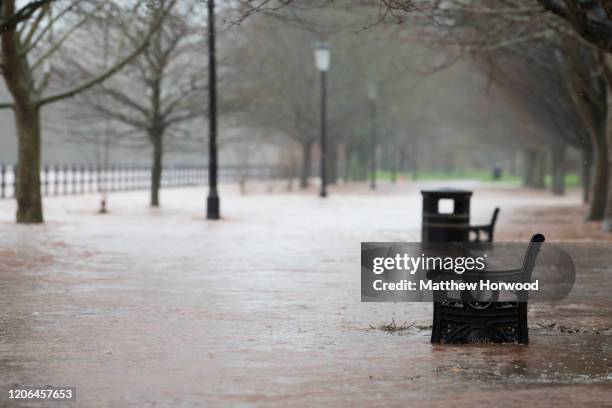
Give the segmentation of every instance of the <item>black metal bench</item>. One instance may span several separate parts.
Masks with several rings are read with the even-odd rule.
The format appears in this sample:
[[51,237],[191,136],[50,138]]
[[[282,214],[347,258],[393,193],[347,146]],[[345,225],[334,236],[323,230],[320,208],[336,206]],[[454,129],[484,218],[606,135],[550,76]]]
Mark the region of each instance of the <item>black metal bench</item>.
[[[516,300],[510,301],[499,301],[499,292],[492,292],[487,298],[483,298],[481,293],[476,295],[467,290],[461,292],[459,299],[452,297],[449,291],[434,291],[434,310],[431,343],[465,343],[476,342],[519,343],[528,344],[527,307],[528,291],[515,291]],[[545,237],[539,233],[532,236],[524,256],[522,267],[518,269],[497,271],[475,272],[466,271],[463,275],[458,275],[451,271],[430,271],[427,276],[434,281],[449,280],[478,281],[484,277],[492,281],[515,282],[529,282],[541,245],[545,241]]]
[[[467,227],[468,231],[468,238],[470,242],[493,242],[494,236],[495,227],[498,216],[500,210],[499,207],[496,207],[493,213],[490,224],[484,225],[479,225],[471,226]],[[486,240],[481,238],[481,233],[486,235]],[[474,238],[472,238],[472,233],[475,233]]]

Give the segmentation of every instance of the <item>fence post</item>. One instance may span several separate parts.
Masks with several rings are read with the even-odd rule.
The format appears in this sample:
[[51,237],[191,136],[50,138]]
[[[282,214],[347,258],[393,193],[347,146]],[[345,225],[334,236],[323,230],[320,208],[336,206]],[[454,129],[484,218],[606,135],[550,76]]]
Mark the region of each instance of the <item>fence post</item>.
[[13,166],[13,197],[16,198],[17,196],[18,182],[19,184],[18,177],[18,166],[19,165],[15,164]]
[[96,177],[97,181],[96,184],[98,194],[103,192],[104,177],[104,174],[102,170],[103,168],[102,166],[98,165],[96,171]]
[[113,191],[114,192],[118,190],[118,167],[114,165],[111,168],[112,192]]
[[79,168],[80,177],[79,190],[81,194],[84,194],[85,192],[85,182],[86,184],[85,175],[85,165],[80,165]]
[[126,170],[126,190],[129,191],[132,189],[133,170],[133,166],[131,165],[127,165]]
[[124,191],[124,180],[125,174],[124,170],[125,166],[121,165],[119,165],[118,168],[118,190],[120,191]]
[[139,166],[137,165],[136,164],[133,168],[133,184],[132,189],[135,190],[139,188],[140,183],[140,179]]
[[71,167],[71,172],[70,170],[71,176],[70,183],[72,186],[71,194],[73,195],[77,194],[77,166],[73,164]]
[[6,178],[5,180],[6,174],[6,168],[5,164],[1,164],[3,165],[0,165],[0,198],[4,199],[6,197],[5,193],[6,183]]
[[85,191],[90,193],[93,192],[94,171],[93,173],[94,166],[92,164],[88,164],[86,169],[88,177],[87,180],[87,186],[85,187]]
[[52,174],[53,172],[53,183],[54,187],[53,192],[54,195],[59,195],[59,165],[55,165],[54,164]]
[[45,164],[43,167],[43,194],[46,196],[50,195],[49,194],[49,166]]
[[68,179],[69,171],[69,166],[64,164],[63,169],[63,175],[62,184],[63,194],[65,195],[69,194],[69,183]]
[[6,165],[2,164],[0,168],[0,182],[1,198],[6,198],[6,189],[7,185],[6,180]]
[[145,176],[143,176],[143,173],[142,166],[139,166],[137,167],[138,171],[138,181],[137,188],[140,189],[142,188],[145,183]]
[[118,190],[120,191],[124,191],[124,167],[125,166],[121,165],[119,166],[118,167]]
[[110,192],[114,192],[114,166],[112,165],[107,167],[107,191]]
[[117,191],[119,190],[120,174],[120,167],[116,166],[113,166],[113,172],[114,176],[113,177],[114,183],[114,187],[113,191]]

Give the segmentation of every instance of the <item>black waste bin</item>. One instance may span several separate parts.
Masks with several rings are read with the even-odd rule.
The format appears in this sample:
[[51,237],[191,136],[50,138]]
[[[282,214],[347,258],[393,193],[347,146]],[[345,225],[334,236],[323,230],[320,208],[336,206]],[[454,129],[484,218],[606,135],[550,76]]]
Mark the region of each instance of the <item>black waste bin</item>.
[[421,191],[423,198],[422,229],[422,242],[467,242],[469,237],[470,213],[470,203],[472,192],[465,190],[444,188],[446,189],[439,189],[425,190]]
[[501,180],[502,176],[503,176],[503,172],[501,167],[496,166],[492,168],[492,180],[497,181]]

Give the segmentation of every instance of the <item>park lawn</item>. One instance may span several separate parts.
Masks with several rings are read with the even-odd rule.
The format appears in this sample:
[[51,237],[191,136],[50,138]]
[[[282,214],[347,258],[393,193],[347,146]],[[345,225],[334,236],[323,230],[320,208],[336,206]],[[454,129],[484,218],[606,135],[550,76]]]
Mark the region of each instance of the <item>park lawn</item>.
[[[441,171],[427,171],[418,173],[418,180],[429,181],[462,180],[471,180],[487,182],[493,182],[492,172],[488,170],[465,170],[467,171],[449,173]],[[580,176],[575,173],[570,173],[566,175],[566,188],[580,187]],[[501,179],[496,181],[506,183],[520,185],[522,181],[520,176],[515,176],[508,173],[504,172]],[[391,180],[391,172],[387,171],[377,171],[377,180]],[[401,179],[414,180],[414,173],[404,172],[398,172],[396,178]],[[551,186],[552,179],[550,175],[546,175],[545,182],[547,187]]]

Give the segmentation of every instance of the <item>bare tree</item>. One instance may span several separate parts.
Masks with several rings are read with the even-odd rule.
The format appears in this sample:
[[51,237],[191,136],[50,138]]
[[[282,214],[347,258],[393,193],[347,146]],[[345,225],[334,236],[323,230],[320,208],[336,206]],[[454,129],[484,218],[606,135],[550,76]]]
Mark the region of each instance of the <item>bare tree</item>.
[[[124,7],[114,2],[103,2],[80,0],[76,0],[56,11],[50,2],[35,10],[30,19],[9,26],[0,33],[0,65],[2,73],[13,101],[0,103],[0,108],[9,108],[14,109],[18,143],[17,223],[43,223],[43,213],[40,189],[40,156],[41,134],[40,111],[45,106],[81,93],[106,80],[119,71],[146,48],[150,40],[162,21],[164,14],[159,15],[156,21],[141,43],[129,49],[108,68],[64,89],[51,91],[55,74],[50,63],[68,39],[80,30],[89,19],[102,14],[107,18],[124,19]],[[18,12],[15,0],[4,0],[0,3],[2,18],[11,22]],[[144,3],[139,1],[130,8],[128,15],[133,18],[139,18],[142,14],[141,10]]]
[[[241,53],[245,58],[245,64],[235,73],[244,93],[251,96],[251,103],[239,116],[243,122],[274,132],[281,132],[300,145],[301,153],[300,187],[307,187],[312,165],[312,153],[316,151],[320,134],[320,83],[313,56],[313,47],[318,40],[330,42],[332,60],[327,89],[328,107],[327,133],[328,151],[327,158],[329,179],[333,182],[338,176],[340,151],[345,151],[355,168],[360,167],[365,171],[373,148],[371,137],[370,109],[371,103],[368,99],[368,87],[375,82],[379,83],[381,88],[394,88],[394,93],[381,90],[381,94],[391,96],[398,105],[407,96],[402,93],[410,82],[406,79],[400,83],[391,80],[406,69],[400,64],[403,53],[391,47],[379,47],[380,41],[391,41],[388,33],[364,31],[358,34],[353,30],[345,32],[338,31],[322,32],[310,28],[316,23],[302,20],[303,26],[288,13],[278,12],[274,15],[257,16],[247,21],[238,31],[245,38]],[[329,13],[327,8],[325,13],[318,11],[317,15],[330,24],[342,24],[348,21],[343,13]],[[359,27],[353,15],[347,25]]]
[[[466,1],[450,0],[439,4],[428,17],[437,21],[435,35],[451,46],[460,45],[465,51],[481,54],[481,59],[494,60],[502,56],[506,62],[510,57],[519,62],[523,73],[515,70],[519,74],[514,81],[508,81],[508,75],[498,75],[496,79],[506,81],[509,90],[542,118],[548,118],[541,123],[555,136],[548,139],[555,157],[554,166],[563,157],[562,146],[567,143],[581,150],[587,163],[593,162],[594,176],[588,178],[589,170],[584,171],[590,205],[588,219],[601,219],[608,213],[612,218],[612,197],[606,198],[610,193],[608,176],[611,158],[607,148],[606,129],[612,128],[611,124],[606,125],[606,86],[605,69],[612,25],[604,2],[591,1],[527,0],[499,3],[478,0]],[[399,1],[384,2],[384,12],[392,12],[395,18],[406,18],[404,11],[410,11],[410,17],[417,17],[409,8],[411,2]],[[556,190],[560,190],[558,167],[552,166]],[[593,48],[600,50],[598,57]]]
[[[118,35],[127,38],[127,42],[133,47],[141,43],[155,27],[162,13],[168,13],[163,23],[153,35],[147,48],[123,70],[112,78],[94,87],[93,91],[81,95],[76,102],[87,107],[87,116],[107,119],[125,128],[124,137],[135,141],[145,135],[152,149],[151,192],[150,205],[157,208],[160,204],[159,195],[162,179],[164,145],[168,136],[184,140],[192,136],[182,125],[203,115],[203,104],[206,81],[202,74],[205,68],[205,49],[202,39],[194,25],[193,16],[198,10],[196,1],[189,1],[178,4],[167,0],[161,0],[153,12],[128,26],[118,26]],[[97,64],[73,58],[69,61],[75,68],[78,75],[92,76],[92,67]],[[88,46],[95,50],[102,47],[94,42]]]

